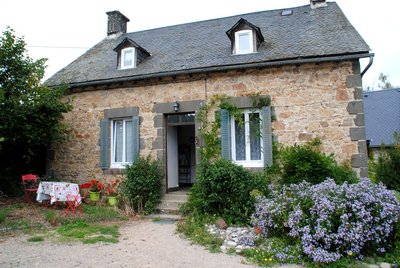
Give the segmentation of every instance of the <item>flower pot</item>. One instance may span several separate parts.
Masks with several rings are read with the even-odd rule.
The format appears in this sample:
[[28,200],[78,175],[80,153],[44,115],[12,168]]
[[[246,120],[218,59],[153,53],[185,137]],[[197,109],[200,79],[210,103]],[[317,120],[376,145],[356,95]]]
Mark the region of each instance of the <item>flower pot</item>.
[[116,196],[109,196],[108,199],[108,204],[114,206],[116,206],[118,203],[118,197]]
[[89,191],[89,197],[91,201],[98,201],[100,198],[100,192],[95,192]]

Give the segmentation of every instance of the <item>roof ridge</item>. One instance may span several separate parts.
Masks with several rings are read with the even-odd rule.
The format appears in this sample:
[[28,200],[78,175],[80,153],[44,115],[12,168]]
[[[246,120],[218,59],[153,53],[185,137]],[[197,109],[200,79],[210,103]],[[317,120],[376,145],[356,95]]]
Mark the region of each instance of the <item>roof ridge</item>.
[[[303,8],[311,6],[309,4],[307,5],[298,6],[294,7],[282,8],[278,9],[266,10],[251,12],[233,15],[222,17],[213,18],[188,22],[169,25],[158,27],[129,32],[128,32],[123,35],[130,35],[128,34],[138,33],[155,30],[163,29],[173,27],[202,23],[220,20],[228,19],[236,17],[254,15],[261,13],[272,13],[278,11],[282,11],[290,9],[298,9]],[[329,2],[327,3],[332,3],[336,4],[336,2]]]

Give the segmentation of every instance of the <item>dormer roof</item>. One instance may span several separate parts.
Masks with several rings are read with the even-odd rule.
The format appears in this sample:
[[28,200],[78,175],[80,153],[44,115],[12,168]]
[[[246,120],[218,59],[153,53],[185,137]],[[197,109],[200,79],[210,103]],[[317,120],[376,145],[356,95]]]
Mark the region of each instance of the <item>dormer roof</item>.
[[264,42],[264,38],[261,32],[261,29],[243,18],[240,18],[226,33],[231,40],[234,40],[234,36],[236,31],[242,30],[245,29],[249,29],[253,30],[256,35],[256,36],[260,42],[260,43]]
[[130,47],[134,47],[138,49],[140,51],[147,56],[150,56],[150,53],[138,44],[131,39],[127,37],[126,36],[113,50],[117,52],[118,52],[125,48]]

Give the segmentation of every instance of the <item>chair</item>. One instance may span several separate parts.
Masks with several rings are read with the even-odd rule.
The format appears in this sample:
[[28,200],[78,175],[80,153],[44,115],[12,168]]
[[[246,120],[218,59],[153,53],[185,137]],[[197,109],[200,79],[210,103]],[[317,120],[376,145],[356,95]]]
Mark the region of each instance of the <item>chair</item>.
[[35,193],[36,193],[38,189],[38,185],[37,176],[32,174],[25,174],[27,175],[22,175],[22,182],[24,190],[24,193],[26,200],[27,203],[30,203],[30,193],[34,192]]
[[83,213],[81,206],[80,208],[81,203],[79,199],[79,195],[67,194],[66,199],[66,201],[67,207],[65,211],[66,212],[70,211],[75,214],[77,209],[78,210],[82,213]]

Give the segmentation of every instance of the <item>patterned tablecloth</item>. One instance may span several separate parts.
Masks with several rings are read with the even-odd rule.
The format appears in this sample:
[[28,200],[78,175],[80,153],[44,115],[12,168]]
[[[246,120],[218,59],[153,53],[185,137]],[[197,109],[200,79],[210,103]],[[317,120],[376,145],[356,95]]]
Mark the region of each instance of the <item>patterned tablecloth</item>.
[[81,203],[81,198],[79,190],[79,185],[75,183],[63,182],[46,182],[40,182],[37,192],[37,201],[42,202],[50,199],[50,204],[54,204],[56,202],[63,201],[67,201],[67,195],[77,196],[77,205]]

